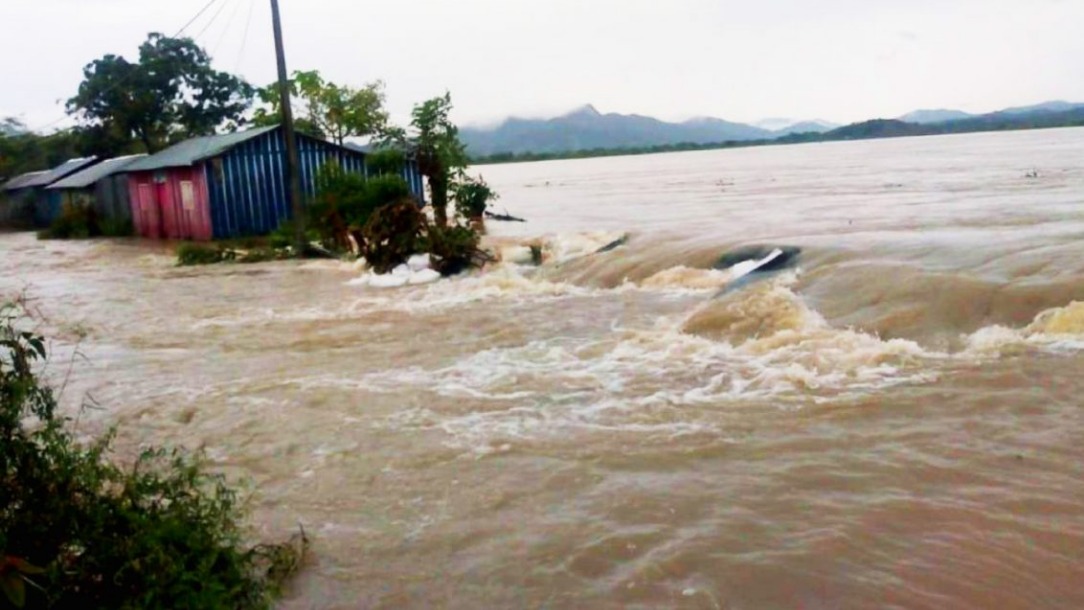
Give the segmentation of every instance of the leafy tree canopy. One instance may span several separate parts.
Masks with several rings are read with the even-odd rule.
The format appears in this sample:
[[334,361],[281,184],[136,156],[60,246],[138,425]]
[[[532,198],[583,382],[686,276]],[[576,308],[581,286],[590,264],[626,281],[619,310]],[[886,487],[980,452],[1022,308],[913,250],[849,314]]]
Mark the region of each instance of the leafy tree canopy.
[[[385,97],[381,80],[373,82],[358,89],[347,86],[341,86],[324,79],[318,71],[295,71],[289,82],[296,127],[299,131],[328,139],[342,146],[347,138],[369,136],[381,132],[387,124],[388,115],[384,108]],[[258,95],[262,105],[255,113],[255,123],[264,125],[277,124],[281,121],[281,97],[279,86],[275,83],[259,90]]]
[[449,115],[453,107],[450,93],[446,92],[443,96],[435,97],[415,106],[413,110],[410,132],[393,126],[384,131],[384,144],[410,151],[417,163],[420,173],[428,179],[436,224],[442,227],[447,224],[447,209],[449,189],[462,174],[468,162],[465,146],[458,138],[459,129],[451,120]]
[[235,129],[244,122],[244,114],[250,107],[254,93],[253,88],[239,77],[212,69],[210,56],[191,39],[167,37],[153,32],[139,49],[139,62],[132,62],[123,57],[110,54],[92,62],[84,68],[84,79],[76,95],[67,102],[68,112],[78,118],[85,128],[94,129],[99,144],[103,149],[118,145],[126,138],[139,140],[148,152],[154,152],[174,142],[188,137],[211,134],[220,129]]
[[26,126],[17,118],[0,119],[0,182],[27,172],[45,169],[59,164],[82,153],[81,139],[79,135],[70,130],[62,131],[43,136],[27,131]]

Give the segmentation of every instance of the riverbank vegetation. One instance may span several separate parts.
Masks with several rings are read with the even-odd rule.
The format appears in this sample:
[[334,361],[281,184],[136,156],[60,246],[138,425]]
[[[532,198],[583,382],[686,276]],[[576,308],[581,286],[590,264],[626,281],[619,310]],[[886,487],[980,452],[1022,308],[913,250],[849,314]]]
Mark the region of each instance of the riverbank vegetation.
[[21,304],[0,304],[0,608],[164,608],[187,609],[222,608],[252,609],[269,608],[288,578],[301,566],[307,542],[303,531],[284,544],[250,544],[243,525],[243,511],[237,492],[220,476],[210,472],[200,456],[165,448],[148,448],[128,464],[114,454],[112,433],[84,443],[68,418],[61,412],[54,390],[38,376],[48,357],[45,338],[25,328],[29,321]]
[[131,221],[108,218],[100,218],[92,207],[85,205],[66,203],[61,208],[60,213],[50,226],[38,233],[38,239],[85,239],[101,237],[128,237],[134,235],[134,229]]
[[[408,128],[382,125],[375,150],[367,155],[367,176],[346,172],[333,163],[320,168],[315,197],[308,203],[305,223],[310,233],[308,238],[320,252],[345,257],[362,257],[373,271],[380,275],[406,263],[412,255],[429,254],[431,268],[450,276],[491,259],[480,247],[486,208],[498,196],[484,180],[466,175],[466,151],[458,136],[458,129],[449,117],[452,106],[450,93],[416,105]],[[293,226],[283,226],[270,237],[269,248],[238,249],[222,245],[185,244],[178,251],[179,265],[212,264],[226,262],[254,262],[294,257],[298,254],[290,248]],[[401,172],[408,158],[415,159],[430,189],[432,220],[425,213],[421,202],[415,199]]]
[[[434,268],[450,274],[486,259],[479,246],[487,205],[498,196],[484,181],[465,174],[468,159],[456,125],[450,118],[452,100],[449,92],[414,106],[408,127],[390,125],[381,81],[356,88],[328,81],[316,70],[294,72],[288,84],[297,114],[297,130],[344,146],[350,138],[369,138],[366,176],[351,174],[332,164],[321,169],[315,196],[306,201],[304,222],[312,251],[298,251],[287,238],[293,226],[281,227],[270,236],[268,245],[236,248],[233,244],[185,244],[178,249],[178,264],[187,265],[274,260],[310,255],[364,256],[377,269],[400,264],[413,254],[430,253]],[[140,48],[136,60],[108,54],[86,65],[78,91],[66,105],[78,126],[41,138],[13,118],[0,123],[0,176],[48,167],[76,154],[106,157],[143,152],[152,153],[183,139],[255,125],[273,125],[282,121],[278,84],[257,88],[234,75],[213,69],[209,55],[189,38],[170,38],[152,32]],[[131,226],[101,221],[89,206],[66,205],[52,226],[38,234],[45,240],[131,235]],[[423,202],[414,199],[402,172],[408,159],[417,165],[428,187],[432,221],[420,211]],[[416,208],[416,214],[407,213],[407,201]]]

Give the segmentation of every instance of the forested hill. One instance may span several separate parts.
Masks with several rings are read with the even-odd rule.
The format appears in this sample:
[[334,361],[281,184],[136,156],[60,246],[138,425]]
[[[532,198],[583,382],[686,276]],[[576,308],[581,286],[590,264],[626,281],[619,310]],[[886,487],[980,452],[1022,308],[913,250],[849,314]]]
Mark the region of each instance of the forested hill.
[[471,155],[480,156],[503,152],[526,152],[547,153],[598,148],[631,148],[645,146],[684,143],[703,143],[733,140],[754,140],[772,137],[773,132],[753,126],[710,118],[693,119],[682,123],[671,123],[640,115],[602,114],[590,104],[567,114],[549,119],[533,119],[511,118],[491,129],[465,127],[459,132]]
[[[592,125],[590,117],[580,116],[585,133],[576,135],[575,126],[566,121],[556,121],[563,136],[548,140],[544,146],[534,147],[536,131],[526,125],[518,127],[519,139],[504,141],[503,145],[496,144],[496,140],[488,140],[485,147],[474,146],[476,129],[466,133],[464,139],[475,162],[506,162],[651,153],[761,145],[850,140],[994,131],[1084,126],[1084,104],[1049,102],[1034,106],[1008,109],[983,115],[967,115],[959,119],[918,123],[895,119],[874,119],[828,130],[808,131],[781,130],[774,132],[749,126],[722,121],[727,127],[711,135],[681,138],[671,132],[666,139],[650,138],[648,133],[641,132],[637,138],[621,137]],[[930,112],[943,112],[945,116],[956,111],[920,111],[919,117],[926,120],[935,118]],[[620,122],[610,122],[611,128],[616,129]],[[735,125],[758,131],[734,129]],[[676,125],[650,119],[646,119],[664,125]],[[527,124],[539,124],[539,121],[521,121]]]

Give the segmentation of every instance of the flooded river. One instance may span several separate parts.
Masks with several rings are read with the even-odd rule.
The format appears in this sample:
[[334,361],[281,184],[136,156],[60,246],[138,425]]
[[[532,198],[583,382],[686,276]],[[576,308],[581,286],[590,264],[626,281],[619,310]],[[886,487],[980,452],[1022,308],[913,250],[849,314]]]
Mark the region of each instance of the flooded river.
[[[496,207],[530,219],[526,224],[489,223],[502,240],[543,243],[547,262],[539,269],[502,264],[470,277],[393,291],[346,285],[356,273],[332,261],[176,269],[168,249],[148,243],[38,242],[30,234],[0,234],[0,291],[27,290],[57,338],[50,374],[63,382],[69,406],[90,395],[96,403],[78,422],[89,433],[117,424],[122,451],[158,442],[205,449],[215,466],[248,486],[253,524],[264,537],[284,537],[300,522],[314,538],[314,560],[287,597],[285,608],[975,608],[1084,608],[1084,128],[779,147],[484,167],[481,173],[503,196]],[[748,244],[801,246],[800,267],[724,293],[730,274],[709,269],[722,252]],[[590,253],[627,232],[628,244],[603,254]]]

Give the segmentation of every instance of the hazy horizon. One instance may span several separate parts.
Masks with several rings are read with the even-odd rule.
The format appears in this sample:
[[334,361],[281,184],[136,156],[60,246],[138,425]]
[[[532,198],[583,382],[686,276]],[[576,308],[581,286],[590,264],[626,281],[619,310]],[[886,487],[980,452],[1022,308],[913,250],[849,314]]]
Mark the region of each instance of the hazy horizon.
[[[543,4],[509,0],[421,0],[361,7],[347,0],[281,1],[290,69],[319,69],[334,82],[355,85],[384,79],[392,118],[405,120],[413,103],[450,89],[456,104],[456,119],[464,124],[492,125],[509,116],[530,118],[555,116],[590,103],[603,113],[641,114],[675,122],[704,115],[748,124],[772,117],[847,123],[874,118],[893,118],[917,109],[948,108],[977,113],[1053,100],[1084,101],[1084,66],[1074,59],[1084,54],[1084,39],[1074,31],[1084,19],[1084,3],[1055,0],[1038,2],[961,0],[948,7],[932,0],[873,2],[831,0],[813,5],[795,0],[737,4],[692,0],[663,4],[646,0],[553,1]],[[9,58],[0,68],[0,116],[17,116],[33,128],[66,124],[62,102],[75,93],[85,64],[110,52],[132,58],[150,30],[172,35],[208,1],[186,0],[164,4],[122,0],[43,0],[6,7],[7,22],[16,24],[0,43],[0,53]],[[219,0],[186,31],[215,57],[215,66],[262,86],[276,77],[267,0]]]

